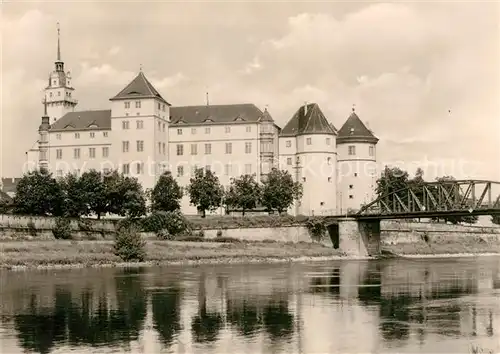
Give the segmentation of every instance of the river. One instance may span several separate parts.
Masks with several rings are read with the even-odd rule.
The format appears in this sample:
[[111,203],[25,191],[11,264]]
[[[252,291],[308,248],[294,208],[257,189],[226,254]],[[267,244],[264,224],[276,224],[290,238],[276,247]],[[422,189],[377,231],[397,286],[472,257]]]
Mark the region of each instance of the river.
[[476,347],[486,353],[500,353],[500,257],[480,258],[361,261],[342,261],[299,264],[186,266],[121,269],[117,268],[0,272],[0,344],[2,353],[204,353],[472,353]]

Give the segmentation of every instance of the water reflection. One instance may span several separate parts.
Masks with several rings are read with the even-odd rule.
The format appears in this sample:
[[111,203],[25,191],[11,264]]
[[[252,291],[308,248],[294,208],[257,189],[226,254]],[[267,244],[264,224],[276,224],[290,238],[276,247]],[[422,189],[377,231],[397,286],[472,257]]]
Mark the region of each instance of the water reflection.
[[25,277],[15,273],[2,273],[2,310],[0,327],[2,343],[10,343],[6,352],[26,351],[40,353],[49,353],[59,348],[116,348],[121,352],[144,352],[148,342],[154,341],[165,350],[183,352],[215,353],[229,350],[259,352],[389,352],[393,351],[434,352],[468,352],[473,342],[496,352],[498,348],[500,313],[499,292],[496,288],[500,259],[489,260],[342,262],[289,266],[248,267],[238,266],[231,267],[156,269],[115,269],[60,272],[34,272]]

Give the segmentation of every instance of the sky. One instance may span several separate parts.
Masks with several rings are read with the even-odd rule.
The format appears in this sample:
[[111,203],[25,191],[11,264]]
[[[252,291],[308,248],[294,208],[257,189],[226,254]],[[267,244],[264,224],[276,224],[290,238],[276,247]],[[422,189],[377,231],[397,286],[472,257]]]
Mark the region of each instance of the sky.
[[20,176],[26,152],[35,143],[43,109],[41,98],[56,56],[56,22],[60,22],[62,54],[66,70],[71,70],[78,110],[109,109],[109,100],[134,78],[140,68],[165,98],[174,106],[205,104],[208,90],[210,104],[253,103],[263,110],[266,106],[278,125],[283,127],[303,102],[318,103],[327,118],[339,129],[355,105],[357,113],[379,139],[377,154],[380,164],[397,165],[412,174],[421,166],[428,181],[444,174],[464,178],[500,180],[500,3],[496,2],[317,2],[246,2],[198,1],[194,2],[66,1],[7,1],[2,5],[1,36],[1,113],[0,176]]

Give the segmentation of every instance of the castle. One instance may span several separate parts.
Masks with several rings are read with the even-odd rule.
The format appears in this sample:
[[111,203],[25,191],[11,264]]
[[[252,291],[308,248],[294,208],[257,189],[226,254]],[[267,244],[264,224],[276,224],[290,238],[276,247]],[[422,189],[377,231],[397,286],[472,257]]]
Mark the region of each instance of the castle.
[[[45,167],[58,178],[69,172],[78,174],[91,168],[105,172],[114,169],[137,178],[145,190],[153,188],[162,173],[169,170],[181,186],[187,186],[195,167],[203,167],[215,172],[223,186],[229,186],[231,178],[246,174],[255,174],[262,182],[273,167],[289,171],[295,180],[303,184],[303,197],[288,211],[292,214],[314,215],[327,214],[342,214],[374,199],[374,189],[377,176],[376,165],[376,147],[378,140],[353,111],[339,131],[326,118],[317,103],[302,104],[282,130],[276,123],[267,109],[262,110],[250,103],[218,105],[173,106],[157,91],[141,70],[126,87],[110,99],[110,110],[75,111],[78,101],[74,98],[70,72],[65,72],[61,57],[59,29],[58,28],[57,57],[45,91],[44,105],[45,110],[39,130],[39,141],[28,153],[28,161],[36,168]],[[194,214],[198,211],[189,202],[189,196],[185,195],[181,203],[182,211],[187,214]]]

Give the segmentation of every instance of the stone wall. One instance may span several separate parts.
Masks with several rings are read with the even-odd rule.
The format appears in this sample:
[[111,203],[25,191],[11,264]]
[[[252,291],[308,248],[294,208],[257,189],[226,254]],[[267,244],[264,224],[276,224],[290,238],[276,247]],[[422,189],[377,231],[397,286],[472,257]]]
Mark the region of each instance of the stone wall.
[[389,220],[381,222],[381,245],[395,245],[405,243],[416,243],[420,242],[426,238],[436,241],[455,242],[459,242],[465,238],[470,238],[479,236],[486,241],[500,242],[500,227],[489,227],[469,225],[457,225],[440,223],[426,222],[419,223]]

